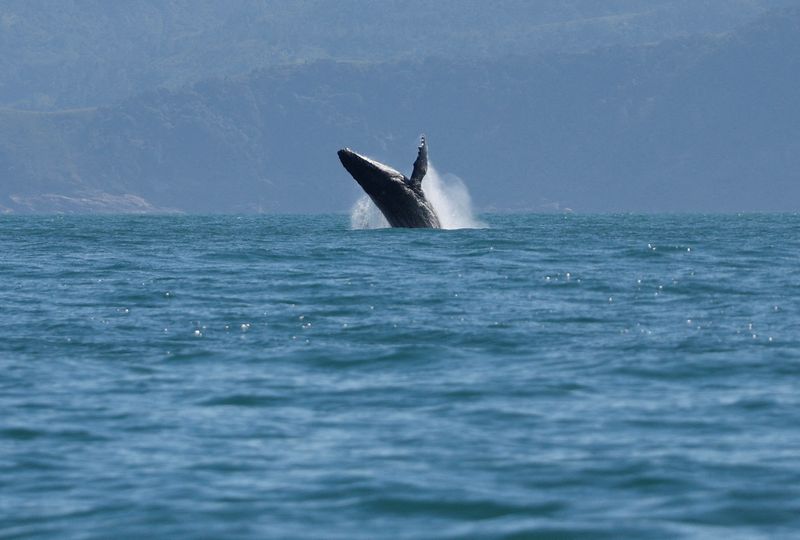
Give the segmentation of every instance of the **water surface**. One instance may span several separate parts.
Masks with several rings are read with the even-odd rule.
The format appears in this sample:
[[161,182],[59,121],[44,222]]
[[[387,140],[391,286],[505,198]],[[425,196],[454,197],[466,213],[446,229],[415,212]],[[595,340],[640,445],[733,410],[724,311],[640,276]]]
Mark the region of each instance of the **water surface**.
[[793,215],[670,216],[486,215],[490,228],[474,230],[350,230],[347,216],[285,217],[1,217],[0,228],[0,538],[418,538],[796,538],[800,533],[800,217]]

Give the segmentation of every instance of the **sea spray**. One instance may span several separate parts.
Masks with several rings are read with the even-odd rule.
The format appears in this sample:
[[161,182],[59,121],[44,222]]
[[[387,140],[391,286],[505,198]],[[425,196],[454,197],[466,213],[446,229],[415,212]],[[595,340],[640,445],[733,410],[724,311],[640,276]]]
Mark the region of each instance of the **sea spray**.
[[352,209],[350,217],[351,229],[371,229],[388,228],[389,224],[381,212],[372,201],[368,195],[363,195],[355,204]]
[[434,208],[444,229],[479,228],[487,227],[484,223],[475,218],[472,208],[471,197],[465,184],[458,176],[451,174],[440,175],[433,166],[429,165],[428,171],[422,183],[423,192]]
[[[427,173],[423,181],[422,186],[426,197],[432,204],[439,218],[443,229],[480,228],[487,227],[484,223],[475,218],[472,208],[471,199],[468,189],[462,180],[455,175],[451,174],[440,175],[433,166],[429,165]],[[352,229],[373,229],[390,227],[385,218],[369,197],[365,194],[356,203],[351,211],[350,220]]]

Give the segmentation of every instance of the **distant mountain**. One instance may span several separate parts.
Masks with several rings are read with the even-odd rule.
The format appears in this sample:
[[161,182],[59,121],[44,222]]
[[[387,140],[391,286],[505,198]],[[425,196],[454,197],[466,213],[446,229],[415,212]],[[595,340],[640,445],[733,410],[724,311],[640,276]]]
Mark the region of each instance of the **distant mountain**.
[[539,0],[436,0],[336,0],[124,0],[3,0],[0,4],[0,107],[34,110],[53,110],[111,104],[158,87],[178,88],[210,77],[240,75],[259,68],[321,60],[372,62],[420,61],[431,58],[465,61],[491,60],[513,54],[525,56],[547,52],[580,52],[608,46],[631,46],[691,35],[726,32],[757,17],[770,8],[795,4],[797,0]]
[[800,9],[773,12],[734,32],[722,36],[681,38],[647,46],[606,48],[584,53],[548,53],[455,61],[436,59],[374,63],[324,61],[263,69],[241,77],[210,79],[181,89],[152,91],[109,107],[53,113],[0,111],[0,211],[93,211],[286,212],[347,210],[360,192],[338,163],[335,151],[345,144],[407,170],[413,161],[417,134],[427,131],[433,165],[464,178],[479,208],[540,210],[568,206],[579,211],[797,211],[800,204]]

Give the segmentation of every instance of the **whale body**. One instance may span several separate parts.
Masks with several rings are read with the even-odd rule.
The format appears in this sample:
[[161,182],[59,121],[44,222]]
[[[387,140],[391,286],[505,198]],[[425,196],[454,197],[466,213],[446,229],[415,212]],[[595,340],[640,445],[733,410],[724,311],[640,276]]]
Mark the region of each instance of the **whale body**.
[[339,159],[344,167],[364,190],[383,214],[392,227],[419,228],[441,228],[441,223],[433,207],[422,191],[422,181],[427,171],[427,147],[424,135],[420,143],[411,178],[406,177],[398,171],[384,164],[359,154],[347,148],[338,151]]

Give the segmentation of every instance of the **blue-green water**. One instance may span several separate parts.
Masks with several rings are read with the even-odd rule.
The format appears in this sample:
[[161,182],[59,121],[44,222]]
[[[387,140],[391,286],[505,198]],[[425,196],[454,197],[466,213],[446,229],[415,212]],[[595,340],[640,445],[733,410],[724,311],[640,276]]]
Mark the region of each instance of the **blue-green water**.
[[486,217],[491,228],[480,230],[349,230],[347,216],[289,217],[0,217],[0,538],[725,538],[798,538],[800,522],[800,216],[600,216],[514,215]]

